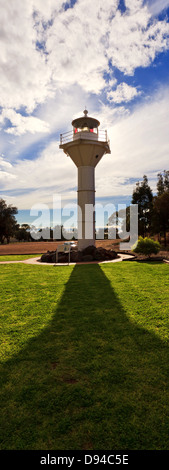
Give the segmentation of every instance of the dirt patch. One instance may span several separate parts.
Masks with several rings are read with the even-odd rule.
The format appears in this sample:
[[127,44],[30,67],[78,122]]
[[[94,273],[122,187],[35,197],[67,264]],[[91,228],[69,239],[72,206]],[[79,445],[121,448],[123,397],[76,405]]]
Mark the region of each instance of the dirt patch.
[[70,384],[74,384],[78,383],[78,380],[74,378],[70,377],[62,377],[62,379],[65,383]]
[[[58,245],[60,245],[64,243],[63,241],[59,241],[55,242],[56,241],[52,242],[30,242],[12,243],[5,245],[0,245],[0,256],[3,255],[11,255],[40,254],[47,253],[47,251],[54,251],[57,249]],[[96,246],[97,248],[102,247],[108,250],[111,249],[118,252],[119,251],[119,241],[117,240],[96,240]],[[166,259],[167,260],[169,260],[169,251],[165,250],[161,250],[156,257],[162,257]],[[132,254],[130,253],[131,252],[126,250],[125,254]]]
[[[16,254],[18,255],[23,254],[40,254],[45,253],[48,251],[54,251],[57,249],[58,245],[60,245],[64,243],[63,241],[56,241],[58,242],[52,241],[54,242],[29,242],[13,243],[5,245],[0,245],[0,256],[3,255],[11,255]],[[119,246],[117,241],[109,240],[96,240],[96,247],[103,247],[107,249],[113,249],[118,252],[118,246]]]
[[55,370],[57,367],[59,363],[60,362],[52,362],[50,366],[52,370]]

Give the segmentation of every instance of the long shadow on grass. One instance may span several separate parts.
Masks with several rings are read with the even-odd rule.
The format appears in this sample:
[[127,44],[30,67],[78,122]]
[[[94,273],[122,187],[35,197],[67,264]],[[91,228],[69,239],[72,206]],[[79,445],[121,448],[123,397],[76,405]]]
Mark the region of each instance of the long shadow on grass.
[[1,412],[2,440],[1,449],[53,449],[57,450],[92,449],[168,449],[168,433],[169,429],[168,412],[168,348],[154,335],[130,322],[117,296],[99,265],[76,266],[72,272],[63,296],[50,325],[36,338],[30,341],[26,348],[4,366],[2,385]]

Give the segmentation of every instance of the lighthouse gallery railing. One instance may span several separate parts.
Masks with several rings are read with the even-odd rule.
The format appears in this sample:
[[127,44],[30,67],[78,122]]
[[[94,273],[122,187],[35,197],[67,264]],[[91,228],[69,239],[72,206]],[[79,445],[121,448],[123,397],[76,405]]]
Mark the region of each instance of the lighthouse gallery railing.
[[62,145],[78,139],[85,139],[94,140],[102,142],[106,142],[109,143],[109,140],[107,134],[107,130],[101,130],[97,132],[99,133],[92,132],[80,131],[76,133],[73,132],[75,131],[71,131],[61,134],[60,135],[60,145]]

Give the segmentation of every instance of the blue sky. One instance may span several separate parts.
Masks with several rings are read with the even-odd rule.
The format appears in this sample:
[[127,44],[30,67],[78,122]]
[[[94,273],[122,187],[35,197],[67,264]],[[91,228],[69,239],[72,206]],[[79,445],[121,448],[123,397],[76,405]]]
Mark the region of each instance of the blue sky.
[[168,161],[169,149],[168,127],[169,91],[169,0],[92,0],[73,0],[69,1],[55,0],[10,0],[1,3],[0,10],[1,33],[0,45],[0,196],[10,203],[17,206],[19,211],[18,218],[19,222],[31,222],[30,209],[36,204],[52,207],[54,193],[61,196],[63,205],[76,202],[77,169],[59,148],[59,134],[71,130],[71,119],[81,115],[86,105],[90,115],[99,119],[102,129],[107,129],[111,146],[111,155],[105,155],[96,169],[96,202],[106,204],[130,203],[132,192],[136,182],[146,174],[154,193],[156,189],[157,172],[169,169]]

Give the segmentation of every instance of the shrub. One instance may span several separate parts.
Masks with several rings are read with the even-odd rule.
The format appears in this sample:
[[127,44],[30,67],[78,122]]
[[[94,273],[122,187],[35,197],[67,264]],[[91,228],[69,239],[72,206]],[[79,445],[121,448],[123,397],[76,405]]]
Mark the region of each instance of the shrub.
[[160,246],[159,242],[155,241],[150,238],[146,237],[146,238],[139,237],[139,238],[136,244],[133,248],[132,251],[136,253],[142,254],[150,256],[152,254],[157,254],[160,250]]

